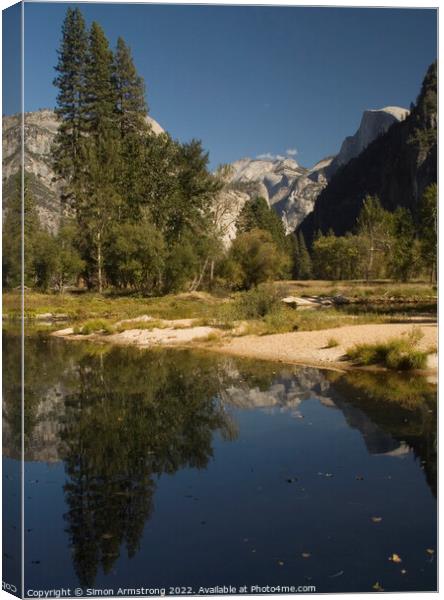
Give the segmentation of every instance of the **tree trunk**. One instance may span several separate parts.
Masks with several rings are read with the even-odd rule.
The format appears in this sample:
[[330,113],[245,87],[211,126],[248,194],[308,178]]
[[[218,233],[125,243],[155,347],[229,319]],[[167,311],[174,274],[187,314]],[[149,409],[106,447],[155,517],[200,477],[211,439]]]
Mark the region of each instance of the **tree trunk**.
[[192,286],[191,291],[196,291],[199,287],[206,271],[207,266],[209,261],[209,257],[207,257],[204,262],[203,266],[197,279],[197,280],[194,281]]
[[366,268],[366,277],[367,283],[369,280],[372,272],[374,259],[374,242],[373,238],[370,238],[369,258],[367,267]]
[[97,235],[97,255],[98,277],[98,284],[99,292],[101,295],[103,290],[102,267],[102,249],[101,236],[100,231]]

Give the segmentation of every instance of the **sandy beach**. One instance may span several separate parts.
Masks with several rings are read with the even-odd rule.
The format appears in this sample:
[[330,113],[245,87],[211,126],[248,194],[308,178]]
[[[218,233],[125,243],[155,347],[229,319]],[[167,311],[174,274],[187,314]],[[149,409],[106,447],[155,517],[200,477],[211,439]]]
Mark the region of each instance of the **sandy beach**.
[[[417,346],[422,350],[437,349],[437,323],[417,324],[365,324],[332,328],[313,331],[293,332],[260,336],[250,335],[236,337],[224,336],[219,329],[208,326],[193,326],[192,319],[191,320],[169,321],[167,327],[148,329],[131,329],[109,335],[95,333],[88,335],[74,334],[72,328],[56,331],[52,335],[69,339],[98,341],[119,345],[129,345],[144,348],[156,346],[191,347],[203,348],[235,356],[336,369],[354,368],[352,364],[344,359],[345,352],[356,344],[383,342],[391,339],[409,335],[413,330],[420,330],[423,335]],[[428,370],[435,371],[437,367],[437,357],[435,351],[428,356]],[[336,346],[328,347],[333,339]]]
[[[233,355],[315,366],[344,369],[352,366],[349,362],[342,360],[346,351],[356,344],[381,342],[409,334],[413,330],[421,329],[423,336],[418,344],[418,348],[424,351],[437,346],[437,324],[416,325],[406,324],[363,324],[365,325],[346,326],[315,331],[283,333],[264,336],[247,336],[235,338],[228,340],[220,346],[220,350]],[[429,355],[428,368],[432,370],[437,367],[436,352]],[[331,338],[336,341],[337,345],[333,347],[327,347]]]

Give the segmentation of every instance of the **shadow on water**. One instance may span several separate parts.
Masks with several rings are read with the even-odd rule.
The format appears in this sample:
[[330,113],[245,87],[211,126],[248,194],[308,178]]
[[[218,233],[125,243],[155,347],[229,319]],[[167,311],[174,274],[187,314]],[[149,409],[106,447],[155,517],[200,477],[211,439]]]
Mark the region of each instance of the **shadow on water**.
[[[338,428],[335,444],[340,443],[345,431],[358,431],[368,455],[390,460],[412,454],[430,489],[436,496],[436,388],[423,378],[401,374],[354,372],[342,374],[309,368],[284,368],[280,365],[203,354],[199,352],[158,350],[148,352],[132,348],[111,348],[83,343],[68,343],[39,334],[26,339],[26,378],[25,435],[26,459],[30,464],[64,465],[59,484],[63,492],[63,519],[74,573],[80,585],[94,585],[100,572],[99,581],[116,580],[116,566],[125,554],[127,562],[149,552],[144,532],[151,519],[156,526],[154,503],[158,488],[165,490],[179,473],[207,472],[209,485],[219,485],[211,474],[215,465],[222,465],[218,478],[231,486],[236,468],[231,454],[241,469],[247,450],[264,480],[275,478],[263,461],[283,461],[314,439],[316,443],[314,455],[327,462],[329,451],[321,446],[339,424],[334,414],[343,415],[345,429]],[[18,459],[20,446],[20,409],[17,401],[18,383],[13,366],[18,359],[20,348],[17,336],[5,335],[4,344],[5,357],[3,443],[6,457]],[[322,591],[367,590],[368,584],[354,578],[348,584],[326,579]],[[399,589],[433,589],[433,575],[423,582],[420,575],[414,582]],[[269,491],[268,501],[277,503],[272,509],[277,511],[287,489]],[[239,511],[241,519],[249,501],[239,484]],[[233,565],[231,578],[249,579],[248,562],[239,573]],[[263,569],[251,566],[252,583],[260,579]],[[344,464],[340,466],[355,479],[356,464]],[[177,499],[176,510],[185,522],[188,514]],[[316,490],[319,472],[306,484]],[[359,447],[359,440],[346,438],[351,449]],[[217,509],[224,515],[223,492]],[[268,438],[267,427],[280,428]],[[306,466],[302,457],[296,465],[300,471]],[[221,547],[222,560],[232,549]],[[326,502],[314,495],[312,513],[317,502]],[[348,509],[338,506],[338,518]],[[120,584],[127,584],[123,568]],[[266,581],[272,582],[275,574],[270,572]],[[303,423],[297,438],[297,423]],[[352,487],[344,498],[352,498]],[[255,433],[265,427],[260,438]],[[389,463],[396,471],[397,461]],[[36,573],[40,586],[44,580]],[[348,455],[342,461],[353,461]]]

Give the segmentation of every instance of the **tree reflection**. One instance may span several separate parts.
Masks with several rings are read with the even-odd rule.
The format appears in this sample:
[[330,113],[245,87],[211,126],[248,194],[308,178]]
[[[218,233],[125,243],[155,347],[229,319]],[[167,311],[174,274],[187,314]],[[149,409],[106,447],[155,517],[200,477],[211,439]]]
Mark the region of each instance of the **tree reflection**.
[[72,545],[74,566],[82,585],[92,585],[100,565],[105,573],[110,572],[124,544],[129,558],[137,552],[145,523],[152,513],[156,478],[165,473],[171,474],[184,467],[205,468],[213,455],[212,440],[215,431],[219,429],[225,438],[232,439],[236,432],[218,397],[213,360],[198,361],[189,353],[180,353],[180,363],[175,355],[160,353],[147,354],[129,349],[116,349],[108,353],[83,357],[78,364],[78,388],[66,397],[64,423],[61,434],[61,447],[68,480],[64,488],[69,509],[66,518]]

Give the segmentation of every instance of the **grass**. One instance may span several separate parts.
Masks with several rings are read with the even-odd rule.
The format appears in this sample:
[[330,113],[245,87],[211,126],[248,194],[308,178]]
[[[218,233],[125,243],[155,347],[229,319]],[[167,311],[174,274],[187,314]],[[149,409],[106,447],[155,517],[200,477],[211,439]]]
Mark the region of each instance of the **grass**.
[[[402,322],[406,320],[407,314],[422,314],[434,318],[436,287],[423,283],[394,284],[386,281],[367,283],[363,282],[287,281],[264,284],[247,292],[240,292],[224,297],[219,297],[203,292],[187,293],[148,298],[135,295],[127,296],[110,293],[100,295],[88,292],[73,294],[42,294],[27,290],[25,297],[25,314],[29,319],[45,313],[57,316],[65,315],[67,320],[77,326],[77,330],[94,331],[89,321],[103,321],[118,331],[129,329],[147,329],[167,327],[161,320],[172,320],[189,318],[196,319],[195,325],[207,325],[230,331],[237,330],[234,335],[256,334],[264,335],[294,331],[310,331],[356,324]],[[319,309],[295,309],[282,305],[280,299],[286,295],[307,296],[323,295],[330,296],[341,293],[351,298],[364,298],[365,302],[338,307],[331,307]],[[20,294],[16,292],[3,293],[3,315],[13,318],[20,316]],[[409,313],[399,304],[388,305],[379,303],[380,298],[422,298],[409,305]],[[136,320],[145,315],[152,317],[152,321]],[[118,323],[126,319],[137,319],[130,323]],[[424,311],[424,301],[429,303],[428,309]]]
[[351,281],[335,281],[310,280],[306,281],[293,281],[277,282],[276,285],[285,287],[289,295],[302,296],[332,296],[340,294],[356,300],[377,299],[388,301],[392,299],[397,300],[421,300],[437,298],[437,287],[428,283],[420,281],[416,281],[405,283],[394,282],[387,280],[382,280],[367,282],[361,280]]
[[85,335],[89,335],[93,333],[100,333],[108,335],[114,333],[114,328],[111,323],[105,320],[101,319],[91,319],[84,323],[83,325],[74,327],[72,331],[76,334]]
[[131,320],[130,322],[122,323],[115,325],[115,330],[117,333],[121,333],[125,331],[135,329],[139,330],[143,330],[164,329],[170,326],[166,323],[158,319],[154,319],[149,321],[145,320]]
[[[25,317],[32,318],[40,314],[49,313],[55,316],[65,315],[67,320],[76,321],[98,318],[119,320],[129,318],[134,318],[148,314],[155,318],[163,319],[196,318],[214,317],[217,307],[224,301],[209,294],[200,293],[169,295],[162,297],[149,298],[134,296],[121,296],[113,294],[106,294],[102,295],[87,292],[79,294],[45,294],[34,292],[25,292]],[[20,294],[16,292],[8,292],[3,294],[3,314],[13,318],[20,316]]]
[[210,342],[219,341],[221,337],[221,334],[217,332],[210,332],[208,335],[203,338],[201,338],[200,337],[199,342]]
[[325,347],[326,349],[331,348],[333,348],[339,346],[339,342],[334,338],[332,337],[330,338],[329,338]]
[[414,330],[407,336],[393,339],[383,343],[367,344],[359,344],[348,350],[345,356],[360,366],[373,365],[380,365],[395,370],[401,370],[424,369],[427,363],[427,358],[428,352],[417,349],[417,345],[422,336],[420,330]]

